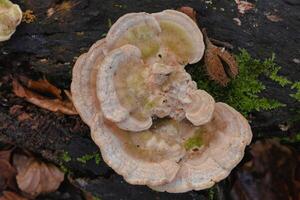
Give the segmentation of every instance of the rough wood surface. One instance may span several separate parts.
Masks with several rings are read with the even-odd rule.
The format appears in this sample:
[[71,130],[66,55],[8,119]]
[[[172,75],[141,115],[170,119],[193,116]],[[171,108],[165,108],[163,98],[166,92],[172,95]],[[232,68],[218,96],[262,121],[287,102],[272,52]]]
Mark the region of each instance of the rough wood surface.
[[[109,1],[89,0],[72,0],[68,1],[56,0],[16,0],[23,10],[32,10],[37,19],[31,23],[22,23],[9,41],[0,43],[0,140],[4,142],[10,141],[18,146],[32,151],[50,161],[60,164],[59,155],[63,152],[68,152],[73,160],[64,164],[75,173],[75,177],[84,177],[77,180],[79,186],[104,199],[204,199],[208,196],[206,192],[191,192],[184,194],[170,194],[154,192],[144,186],[132,186],[124,182],[122,178],[114,173],[102,160],[98,166],[92,159],[85,164],[78,162],[76,158],[99,151],[89,136],[89,128],[76,116],[67,116],[40,109],[23,101],[12,94],[10,76],[25,75],[34,79],[40,78],[44,76],[57,87],[68,89],[71,81],[71,69],[78,56],[84,52],[108,30],[110,22],[113,22],[125,13],[142,11],[155,12],[170,8],[176,8],[186,5],[195,8],[199,14],[198,21],[201,26],[207,28],[209,36],[219,40],[228,42],[234,46],[233,52],[237,52],[240,47],[248,50],[252,56],[261,59],[271,56],[272,51],[277,55],[276,60],[282,67],[281,73],[293,81],[300,80],[300,66],[292,60],[300,58],[300,2],[296,0],[264,0],[255,2],[255,9],[244,15],[238,14],[235,1],[223,0],[215,1],[193,0],[182,1],[176,0],[142,0],[138,1],[130,0]],[[300,105],[288,95],[293,92],[288,87],[282,88],[270,81],[264,80],[267,89],[264,95],[279,100],[287,105],[285,108],[270,112],[253,113],[254,118],[252,125],[255,138],[259,137],[263,134],[267,136],[282,136],[300,130],[300,123],[296,123],[286,132],[281,131],[277,125],[287,123],[300,115],[295,111]],[[280,16],[283,20],[279,22],[273,22],[267,19],[266,13],[271,13]],[[45,199],[65,199],[62,193],[43,198]],[[68,199],[78,199],[83,198],[74,191]],[[239,27],[234,21],[237,16],[243,24]],[[16,111],[12,112],[12,106],[21,105]],[[23,114],[28,115],[25,119],[18,116]],[[219,185],[223,185],[225,181]]]

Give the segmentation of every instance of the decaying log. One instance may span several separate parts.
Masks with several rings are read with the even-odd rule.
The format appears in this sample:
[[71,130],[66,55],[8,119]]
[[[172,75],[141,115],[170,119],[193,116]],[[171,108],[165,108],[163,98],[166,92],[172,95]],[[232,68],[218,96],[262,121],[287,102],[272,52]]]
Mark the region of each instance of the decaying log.
[[[21,1],[13,1],[19,4],[23,11],[31,10],[35,17],[28,21],[22,23],[10,40],[0,44],[0,141],[14,143],[19,147],[27,149],[58,165],[63,165],[69,169],[75,177],[87,178],[83,184],[77,184],[82,188],[104,199],[201,199],[203,192],[191,192],[184,194],[167,194],[154,192],[145,187],[128,185],[122,178],[117,175],[102,161],[98,164],[92,159],[85,164],[77,160],[82,156],[95,153],[98,149],[89,136],[89,129],[78,116],[68,116],[43,110],[26,102],[12,93],[11,82],[11,76],[24,75],[33,79],[45,77],[52,83],[62,89],[69,89],[71,78],[71,69],[78,56],[87,50],[92,43],[104,36],[108,29],[110,24],[125,13],[142,11],[151,12],[159,11],[169,8],[176,8],[187,5],[192,7],[199,12],[198,21],[201,27],[206,27],[210,37],[230,43],[234,47],[233,51],[237,53],[239,48],[245,48],[253,57],[261,59],[271,56],[272,51],[277,55],[276,60],[278,64],[282,66],[282,74],[294,81],[299,80],[300,74],[300,66],[292,60],[300,59],[299,50],[300,41],[299,2],[290,0],[256,1],[255,9],[243,15],[238,13],[235,2],[223,0],[216,2],[194,0],[190,1],[169,0],[113,1],[83,0],[29,0]],[[275,111],[255,113],[252,123],[253,130],[255,137],[259,137],[262,132],[268,136],[288,134],[281,131],[277,125],[287,123],[296,116],[295,111],[300,105],[288,95],[293,92],[287,87],[283,88],[269,80],[263,80],[268,90],[263,94],[267,97],[277,99],[287,105],[286,107]],[[264,15],[268,12],[279,16],[284,20],[277,22],[272,22]],[[62,160],[61,155],[67,151],[72,160],[67,162]],[[241,26],[237,25],[233,19],[238,17],[241,21]],[[299,124],[290,128],[294,131],[300,130]],[[54,195],[50,199],[59,199],[58,195]]]

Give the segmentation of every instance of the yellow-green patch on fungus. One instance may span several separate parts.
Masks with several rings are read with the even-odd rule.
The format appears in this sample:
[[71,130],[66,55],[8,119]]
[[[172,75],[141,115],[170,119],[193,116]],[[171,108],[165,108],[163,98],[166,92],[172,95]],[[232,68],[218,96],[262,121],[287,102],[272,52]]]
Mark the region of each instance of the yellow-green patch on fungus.
[[162,41],[165,47],[166,47],[171,51],[176,54],[179,59],[180,57],[180,61],[184,64],[188,63],[189,56],[193,54],[192,51],[194,50],[190,47],[193,47],[193,44],[186,32],[183,28],[178,25],[174,23],[162,20],[161,22],[160,20],[160,26],[162,30]]
[[150,27],[146,25],[141,25],[143,26],[138,26],[131,29],[128,32],[124,38],[126,40],[131,44],[135,45],[136,46],[141,50],[143,59],[144,58],[147,58],[154,55],[158,52],[159,48],[159,44],[157,40],[154,38],[156,38],[156,34]]
[[195,131],[194,136],[186,140],[184,144],[184,148],[187,150],[190,150],[201,147],[203,144],[202,132],[200,129],[200,128]]
[[3,6],[8,7],[12,5],[12,3],[8,0],[0,0],[0,6]]
[[132,111],[132,115],[138,118],[143,118],[147,116],[147,113],[142,113],[142,108],[149,102],[148,97],[149,96],[146,84],[144,75],[145,71],[145,66],[141,64],[129,63],[125,63],[124,66],[119,68],[114,77],[115,81],[114,81],[118,97],[120,100],[121,104],[129,110]]

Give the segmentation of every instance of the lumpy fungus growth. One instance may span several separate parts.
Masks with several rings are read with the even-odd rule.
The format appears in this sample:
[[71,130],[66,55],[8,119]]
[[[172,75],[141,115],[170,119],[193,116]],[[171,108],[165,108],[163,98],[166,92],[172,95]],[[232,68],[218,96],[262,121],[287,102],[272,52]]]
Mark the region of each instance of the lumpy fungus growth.
[[76,108],[81,117],[91,130],[92,138],[99,147],[104,161],[127,181],[132,184],[145,185],[157,191],[178,192],[206,189],[228,176],[231,170],[237,165],[244,155],[245,146],[250,143],[252,136],[250,127],[246,119],[238,112],[231,107],[221,102],[215,103],[213,97],[205,91],[197,88],[196,84],[185,70],[185,65],[198,62],[203,56],[205,48],[202,34],[195,22],[183,13],[172,10],[152,14],[144,13],[132,13],[124,15],[113,24],[105,38],[95,43],[88,52],[79,57],[73,69],[73,78],[71,86],[72,97]]

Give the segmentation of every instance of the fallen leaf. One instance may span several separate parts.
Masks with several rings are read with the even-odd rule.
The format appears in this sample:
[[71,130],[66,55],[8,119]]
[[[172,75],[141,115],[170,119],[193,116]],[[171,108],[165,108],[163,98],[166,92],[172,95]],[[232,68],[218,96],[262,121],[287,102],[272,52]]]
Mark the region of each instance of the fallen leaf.
[[47,164],[37,160],[34,158],[26,155],[20,154],[15,154],[13,157],[13,163],[17,170],[17,174],[16,178],[19,188],[25,193],[31,196],[31,197],[35,197],[41,194],[52,192],[57,190],[61,183],[64,179],[64,173],[59,170],[55,165],[47,163]]
[[35,105],[48,110],[55,112],[59,112],[70,115],[74,115],[78,114],[72,102],[68,100],[67,101],[63,101],[59,99],[51,99],[40,95],[24,87],[15,79],[14,78],[12,83],[13,87],[13,92],[14,92],[16,96],[20,97],[25,98],[25,100]]
[[283,19],[277,15],[268,13],[267,12],[266,17],[269,21],[276,22],[283,21]]
[[245,14],[245,12],[251,10],[255,7],[254,4],[251,3],[246,1],[235,0],[235,1],[238,6],[238,12],[242,14]]
[[15,179],[16,171],[15,169],[10,163],[11,150],[7,150],[5,151],[0,151],[0,187],[0,191],[2,191],[9,187],[10,188],[15,188]]
[[27,199],[13,192],[9,191],[3,191],[3,194],[0,198],[0,200],[27,200]]
[[4,160],[9,162],[11,155],[11,150],[3,150],[1,151],[0,152],[0,160]]
[[291,147],[280,144],[278,141],[271,139],[262,141],[258,141],[249,148],[251,148],[250,152],[252,156],[252,159],[244,164],[234,175],[236,176],[231,192],[232,199],[264,199],[281,200],[285,199],[296,200],[300,200],[300,157]]
[[8,161],[2,160],[0,160],[0,172],[1,170],[0,179],[0,190],[2,190],[7,189],[5,188],[12,186],[13,188],[13,183],[15,175],[16,175],[16,171],[15,170]]
[[196,19],[197,14],[195,10],[193,8],[186,6],[182,6],[184,7],[181,7],[178,9],[177,10],[185,14],[190,17],[193,21],[197,22],[197,17]]
[[238,73],[238,66],[236,61],[234,57],[228,52],[223,48],[218,47],[212,44],[207,35],[205,29],[203,29],[203,33],[206,46],[205,52],[204,55],[204,61],[206,69],[206,70],[210,78],[218,83],[223,86],[227,85],[231,78],[235,78]]
[[22,84],[23,84],[30,89],[34,90],[39,92],[52,94],[54,96],[59,99],[62,99],[61,94],[61,90],[59,89],[55,86],[48,82],[49,81],[45,79],[41,79],[36,81],[29,79],[28,78],[24,76],[20,76],[19,78]]

